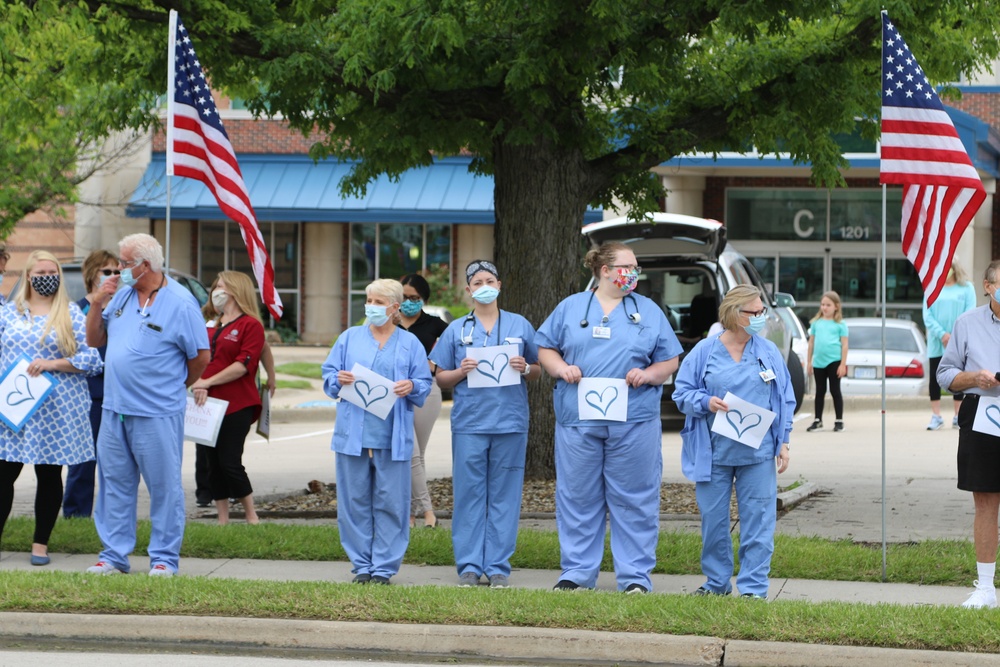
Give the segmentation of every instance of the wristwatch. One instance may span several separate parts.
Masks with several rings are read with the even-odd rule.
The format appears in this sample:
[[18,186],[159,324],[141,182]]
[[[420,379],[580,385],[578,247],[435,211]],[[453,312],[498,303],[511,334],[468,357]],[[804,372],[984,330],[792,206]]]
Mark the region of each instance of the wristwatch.
[[531,370],[531,364],[526,364],[525,368],[521,373],[521,375],[526,377],[530,374]]

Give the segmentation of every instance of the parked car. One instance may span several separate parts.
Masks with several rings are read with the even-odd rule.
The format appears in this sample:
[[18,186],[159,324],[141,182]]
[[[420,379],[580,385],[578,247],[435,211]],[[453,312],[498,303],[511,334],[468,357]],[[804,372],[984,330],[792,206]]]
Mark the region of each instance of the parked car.
[[[727,243],[725,227],[718,221],[676,214],[656,213],[639,223],[624,217],[606,220],[584,226],[583,233],[595,247],[605,241],[620,241],[630,245],[642,270],[636,291],[661,305],[686,354],[718,320],[718,307],[724,294],[736,284],[749,284],[758,288],[768,309],[767,320],[763,335],[776,344],[787,363],[795,393],[797,408],[801,405],[805,384],[805,375],[799,355],[793,350],[794,330],[778,310],[795,306],[793,296],[781,293],[772,294],[751,262]],[[665,423],[684,419],[672,401],[673,377],[664,384],[662,418]]]
[[791,347],[796,356],[801,363],[806,381],[805,385],[806,393],[809,393],[808,371],[806,367],[806,363],[808,358],[808,333],[801,319],[797,316],[792,307],[780,307],[775,309],[785,322],[792,334],[792,343]]
[[[63,279],[69,298],[73,301],[78,301],[87,295],[82,274],[82,259],[70,259],[68,260],[59,260],[63,271]],[[201,307],[209,300],[208,290],[198,279],[191,275],[171,268],[168,272],[169,276],[177,281],[194,295]],[[19,287],[20,275],[8,294],[13,295]]]
[[451,312],[447,307],[443,306],[425,305],[423,308],[424,312],[430,315],[435,316],[441,319],[446,323],[450,323],[454,318]]
[[[886,357],[885,374],[887,395],[927,396],[928,388],[928,359],[925,339],[915,322],[908,320],[886,319]],[[849,333],[848,342],[847,375],[840,381],[843,395],[880,395],[882,390],[882,318],[844,318]]]

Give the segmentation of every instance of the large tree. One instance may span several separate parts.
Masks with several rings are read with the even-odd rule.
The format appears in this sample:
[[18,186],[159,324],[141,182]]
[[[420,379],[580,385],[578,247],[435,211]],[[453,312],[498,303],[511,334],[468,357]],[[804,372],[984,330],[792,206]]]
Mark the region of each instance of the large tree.
[[[472,152],[476,171],[493,174],[495,185],[495,257],[505,277],[503,305],[539,325],[559,300],[580,288],[580,227],[587,204],[626,203],[636,213],[655,208],[663,193],[650,168],[682,153],[753,146],[765,153],[779,149],[812,166],[817,184],[842,185],[840,169],[847,166],[830,134],[860,129],[869,138],[876,137],[879,107],[880,9],[887,8],[933,81],[951,81],[997,56],[1000,15],[991,2],[759,0],[293,0],[84,0],[79,5],[40,0],[28,4],[37,12],[55,12],[98,45],[102,57],[88,72],[90,82],[114,82],[127,89],[161,92],[166,73],[166,8],[178,8],[215,86],[247,100],[259,114],[282,114],[294,127],[318,137],[312,155],[359,159],[358,166],[342,185],[345,191],[359,191],[375,176],[430,163],[433,156]],[[528,475],[552,474],[551,384],[531,391],[532,428]]]

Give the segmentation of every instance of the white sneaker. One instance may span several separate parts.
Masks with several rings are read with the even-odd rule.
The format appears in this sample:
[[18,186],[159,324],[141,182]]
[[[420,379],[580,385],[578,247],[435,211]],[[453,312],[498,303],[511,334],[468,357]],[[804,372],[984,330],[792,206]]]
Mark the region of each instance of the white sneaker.
[[984,587],[979,585],[979,581],[975,581],[974,586],[976,587],[974,591],[962,605],[962,607],[974,609],[983,608],[995,608],[998,606],[997,601],[996,588],[991,585]]
[[153,566],[149,572],[149,576],[173,577],[175,573],[171,570],[165,565],[161,563]]
[[124,572],[106,561],[99,561],[93,566],[87,568],[86,573],[105,575],[124,574]]

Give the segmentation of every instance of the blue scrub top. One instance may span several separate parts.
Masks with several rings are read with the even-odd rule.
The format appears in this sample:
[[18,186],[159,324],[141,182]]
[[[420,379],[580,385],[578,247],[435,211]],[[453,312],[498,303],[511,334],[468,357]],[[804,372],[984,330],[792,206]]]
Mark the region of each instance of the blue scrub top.
[[[384,420],[371,412],[365,411],[363,422],[366,449],[390,449],[394,414],[391,410]],[[383,377],[390,378],[394,376],[394,362],[400,329],[396,328],[382,347],[376,353],[370,370]]]
[[105,367],[104,408],[119,414],[148,417],[162,417],[184,412],[186,407],[187,362],[209,347],[206,327],[197,302],[191,293],[169,277],[143,315],[136,291],[131,288],[122,288],[112,298],[102,315],[108,339]]
[[[453,388],[453,407],[451,413],[452,431],[458,433],[527,433],[529,420],[526,381],[522,379],[519,384],[501,387],[470,389],[466,378]],[[456,370],[467,355],[468,346],[462,344],[463,337],[472,336],[471,346],[492,346],[509,344],[518,351],[509,356],[524,356],[529,364],[538,362],[534,328],[525,318],[517,314],[501,310],[497,329],[489,337],[477,318],[464,317],[451,322],[439,339],[428,358],[443,370]]]
[[[770,409],[772,385],[764,381],[759,374],[766,363],[762,354],[758,354],[756,337],[752,337],[744,349],[740,362],[734,361],[725,346],[720,344],[714,346],[707,360],[704,380],[706,391],[712,396],[723,397],[729,392],[746,401],[766,409]],[[775,452],[767,436],[759,450],[714,432],[710,432],[713,463],[726,466],[747,465],[774,458]],[[710,416],[710,426],[719,418],[725,418],[725,413],[717,412]]]
[[[610,339],[594,338],[593,328],[602,324],[603,314],[599,301],[588,291],[570,296],[561,302],[539,329],[535,339],[537,347],[556,349],[567,364],[579,366],[584,377],[603,377],[623,379],[631,368],[646,368],[652,364],[673,359],[681,354],[682,348],[661,308],[648,298],[634,293],[625,297],[611,312],[605,325],[611,329]],[[578,403],[578,385],[558,380],[555,387],[555,409],[558,423],[567,426],[616,424],[605,420],[579,420]],[[639,388],[629,387],[627,419],[631,422],[649,421],[660,416],[661,385],[645,385]],[[638,323],[632,322],[628,316],[638,311],[642,320]],[[589,322],[586,327],[579,326],[585,318]]]

